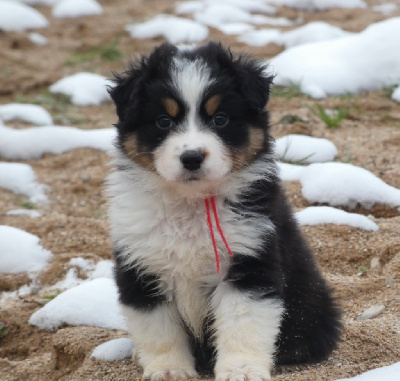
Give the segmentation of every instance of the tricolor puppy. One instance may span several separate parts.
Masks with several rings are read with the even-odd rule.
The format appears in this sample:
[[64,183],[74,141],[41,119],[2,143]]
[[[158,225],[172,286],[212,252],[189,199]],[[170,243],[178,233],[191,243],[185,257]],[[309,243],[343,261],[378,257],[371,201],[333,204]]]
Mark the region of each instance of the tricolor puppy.
[[268,132],[268,115],[265,109],[272,79],[263,64],[244,56],[234,56],[219,44],[211,43],[197,48],[179,48],[165,43],[132,65],[126,72],[115,77],[115,85],[110,91],[119,119],[117,124],[118,136],[113,162],[114,168],[109,178],[110,215],[120,301],[145,379],[156,380],[184,379],[213,371],[217,380],[258,381],[270,379],[273,365],[320,361],[326,358],[336,346],[340,331],[339,311],[288,206],[278,175],[273,141]]

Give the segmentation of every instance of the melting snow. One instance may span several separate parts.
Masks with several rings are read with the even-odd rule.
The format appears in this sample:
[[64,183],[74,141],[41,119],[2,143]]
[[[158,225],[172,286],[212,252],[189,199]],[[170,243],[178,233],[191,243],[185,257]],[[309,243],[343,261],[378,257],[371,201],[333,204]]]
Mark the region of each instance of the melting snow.
[[370,208],[375,204],[381,204],[399,208],[400,206],[400,190],[387,184],[367,170],[350,164],[336,163],[315,163],[305,167],[286,164],[279,164],[281,178],[286,181],[299,180],[302,186],[302,193],[309,203],[324,203],[335,206],[345,206],[351,208],[356,207],[357,203],[361,204],[364,208]]
[[35,210],[23,209],[15,209],[13,210],[8,210],[6,214],[10,216],[28,216],[32,218],[36,218],[41,217],[41,213]]
[[[238,8],[250,12],[258,13],[275,14],[276,12],[276,8],[270,5],[266,4],[269,1],[257,0],[245,0],[247,1],[239,0],[219,0],[218,3],[220,4],[224,3]],[[215,4],[215,0],[205,0],[205,3],[210,5]]]
[[[400,35],[400,18],[393,18],[369,26],[362,32],[330,41],[318,42],[294,47],[287,50],[270,60],[271,65],[276,73],[275,84],[282,85],[299,84],[303,92],[315,98],[324,97],[329,94],[355,93],[365,90],[374,90],[400,83],[400,50],[398,46],[398,39],[392,37]],[[329,76],[328,73],[335,73]]]
[[102,14],[103,10],[101,6],[97,1],[93,0],[60,0],[54,7],[52,13],[55,18],[75,18],[83,16],[96,15]]
[[296,29],[286,32],[282,32],[272,29],[262,29],[246,33],[239,37],[239,41],[240,41],[252,46],[263,46],[269,43],[273,43],[286,46],[287,47],[291,47],[308,43],[331,40],[345,36],[351,35],[353,33],[348,32],[324,22],[312,22]]
[[202,1],[180,1],[176,3],[175,8],[175,13],[178,14],[185,14],[192,13],[203,10],[205,3]]
[[49,125],[54,124],[51,115],[42,107],[37,105],[31,104],[23,104],[13,103],[11,104],[0,105],[0,118],[4,121],[9,121],[19,119],[29,123],[32,123],[38,125]]
[[112,82],[105,77],[97,74],[85,72],[81,72],[61,79],[52,85],[49,88],[52,93],[62,93],[71,97],[71,103],[82,106],[89,105],[99,105],[104,102],[110,100],[110,97],[107,91],[107,86],[112,86]]
[[[225,5],[242,10],[248,13],[253,12],[259,13],[274,14],[276,13],[276,9],[268,4],[261,0],[219,0],[218,3],[220,5]],[[177,14],[185,14],[192,13],[203,12],[208,8],[216,4],[215,0],[206,0],[202,1],[196,1],[178,2],[176,5],[175,10]]]
[[133,357],[133,343],[131,339],[127,338],[118,338],[120,339],[115,339],[104,343],[96,347],[90,356],[99,360],[108,361],[118,361]]
[[400,86],[399,86],[393,91],[392,95],[392,99],[400,103]]
[[48,44],[48,39],[44,36],[42,34],[35,32],[31,32],[33,33],[29,33],[28,36],[29,40],[36,45],[40,46],[44,46]]
[[309,10],[309,11],[316,10],[325,10],[338,7],[339,8],[366,8],[366,3],[361,0],[268,0],[268,3],[290,7],[298,9]]
[[106,151],[111,150],[113,140],[117,132],[113,128],[103,129],[84,130],[72,127],[52,126],[44,126],[19,130],[6,127],[0,127],[1,134],[0,149],[0,156],[7,159],[18,159],[27,160],[40,158],[45,153],[58,154],[78,148],[86,147]]
[[31,5],[40,5],[49,6],[53,6],[58,2],[62,0],[15,0],[17,1],[25,3]]
[[292,162],[297,162],[310,163],[331,161],[335,159],[338,153],[336,146],[330,141],[326,139],[311,137],[309,136],[292,134],[283,137],[276,140],[276,151],[281,161],[282,160]]
[[400,362],[398,362],[389,366],[388,366],[375,369],[356,376],[352,378],[342,379],[335,381],[379,381],[377,380],[384,381],[398,381],[400,373]]
[[[199,22],[203,23],[210,26],[218,28],[223,24],[230,23],[239,23],[262,24],[267,23],[271,19],[267,17],[262,15],[253,15],[249,12],[243,9],[230,5],[227,3],[218,3],[220,4],[210,5],[200,11],[194,13],[194,19]],[[288,23],[291,22],[287,19]]]
[[253,30],[255,28],[251,25],[246,23],[226,23],[228,24],[223,24],[217,27],[220,31],[222,31],[225,35],[240,34]]
[[185,43],[193,43],[200,42],[207,38],[208,34],[208,28],[201,24],[195,21],[168,15],[160,14],[152,19],[142,23],[136,24],[130,24],[126,26],[126,29],[133,38],[142,38],[140,39],[151,38],[161,36],[165,37],[169,42],[174,44]]
[[398,7],[399,7],[397,4],[393,3],[382,3],[384,4],[377,5],[372,7],[373,10],[381,13],[384,15],[388,15],[396,11],[397,11]]
[[39,245],[39,237],[19,229],[10,226],[0,225],[0,273],[38,272],[45,267],[47,263],[51,258],[52,254]]
[[6,163],[0,162],[0,188],[7,189],[15,193],[28,196],[31,202],[46,202],[47,200],[45,193],[47,186],[46,186],[37,182],[35,173],[30,165],[21,163]]
[[252,31],[246,33],[242,35],[238,38],[239,41],[251,46],[263,46],[271,43],[282,44],[281,40],[282,34],[279,30],[273,29],[262,29],[258,30]]
[[27,29],[40,28],[46,28],[49,24],[47,20],[41,13],[27,5],[12,1],[6,0],[0,0],[0,30],[3,30],[7,32],[12,31],[23,31]]
[[52,300],[39,310],[34,313],[29,320],[29,323],[42,329],[53,330],[64,324],[73,325],[80,325],[95,326],[110,329],[117,329],[126,330],[126,326],[119,309],[117,288],[113,279],[99,278],[69,289]]
[[[71,267],[68,271],[64,279],[49,287],[51,289],[58,289],[65,290],[79,285],[85,283],[89,280],[100,278],[106,278],[113,279],[113,270],[114,266],[113,262],[108,260],[100,261],[96,264],[91,260],[86,259],[79,257],[77,258],[72,258],[67,266]],[[87,278],[85,279],[79,278],[78,273],[78,268],[86,274]]]
[[313,225],[326,224],[347,225],[369,231],[377,231],[379,228],[375,223],[365,216],[359,214],[347,212],[336,208],[325,206],[311,206],[313,207],[308,207],[301,211],[295,214],[297,219],[301,225]]
[[303,44],[315,42],[331,40],[347,36],[353,34],[337,27],[324,22],[320,22],[311,22],[296,29],[283,33],[282,32],[281,41],[286,47],[290,47]]

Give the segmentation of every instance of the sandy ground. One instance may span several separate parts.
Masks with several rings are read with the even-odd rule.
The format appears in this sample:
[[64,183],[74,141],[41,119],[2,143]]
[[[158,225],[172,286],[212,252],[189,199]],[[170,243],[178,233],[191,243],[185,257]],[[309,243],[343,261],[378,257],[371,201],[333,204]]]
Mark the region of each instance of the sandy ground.
[[[0,340],[0,380],[50,380],[138,380],[141,372],[132,361],[102,362],[90,358],[91,351],[98,345],[111,339],[126,336],[125,332],[89,327],[64,327],[55,332],[42,331],[28,324],[29,316],[45,303],[45,288],[64,278],[68,268],[66,264],[72,257],[83,257],[96,261],[110,258],[110,245],[103,188],[108,159],[105,153],[89,149],[80,149],[60,155],[46,155],[39,160],[29,161],[41,181],[50,187],[50,206],[35,206],[43,215],[38,219],[6,216],[6,211],[22,207],[25,198],[0,189],[0,223],[17,227],[39,236],[43,246],[54,254],[53,260],[41,274],[39,293],[7,301],[0,309],[0,321],[5,321],[10,332]],[[379,231],[374,233],[344,226],[322,225],[303,229],[329,282],[333,285],[344,312],[345,329],[341,345],[326,362],[310,366],[283,367],[275,369],[274,380],[329,380],[353,376],[366,370],[400,361],[400,212],[376,205],[371,211],[358,207],[356,211],[371,216],[379,226]],[[102,106],[78,107],[66,102],[64,98],[52,96],[46,91],[47,86],[63,76],[80,71],[91,71],[111,77],[111,70],[122,70],[127,58],[108,62],[97,53],[89,54],[89,59],[82,59],[82,52],[95,52],[115,40],[124,57],[150,51],[162,39],[133,41],[123,29],[128,22],[144,20],[160,12],[173,13],[173,2],[162,0],[101,0],[106,15],[74,20],[53,20],[47,7],[38,8],[51,20],[51,28],[41,31],[50,41],[48,47],[35,47],[26,37],[26,33],[0,33],[0,104],[15,101],[35,102],[41,104],[51,112],[56,123],[89,129],[107,127],[116,120],[113,106],[109,103]],[[309,110],[317,102],[301,95],[275,93],[268,106],[272,116],[272,133],[276,138],[292,132],[331,139],[339,149],[338,161],[348,162],[368,169],[391,185],[400,189],[400,105],[390,100],[389,90],[356,96],[332,97],[318,102],[325,108],[351,107],[351,112],[338,129],[329,129]],[[316,13],[298,12],[282,7],[279,15],[294,19],[301,15],[306,21],[323,20],[352,31],[360,31],[373,22],[381,20],[385,17],[368,9],[346,10],[337,9]],[[212,29],[210,39],[219,39],[232,46],[234,51],[251,53],[266,59],[280,52],[281,48],[272,44],[262,48],[250,48]],[[29,281],[27,274],[9,275],[0,275],[0,292],[15,290]],[[299,183],[285,183],[291,201],[297,210],[309,205],[301,195]],[[373,305],[385,305],[385,311],[374,319],[360,322],[356,319],[364,310]],[[286,124],[280,120],[287,115],[302,117],[306,121]],[[379,258],[383,269],[370,269],[372,258]],[[15,128],[27,127],[20,123],[12,123]],[[368,1],[374,5],[380,1]]]

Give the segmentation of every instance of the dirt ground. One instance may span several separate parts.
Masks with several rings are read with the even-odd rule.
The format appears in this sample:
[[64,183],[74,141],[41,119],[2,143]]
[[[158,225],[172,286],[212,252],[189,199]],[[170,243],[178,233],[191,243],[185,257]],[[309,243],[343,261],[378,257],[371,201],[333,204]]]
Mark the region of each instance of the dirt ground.
[[[26,205],[25,198],[0,189],[0,223],[20,228],[41,237],[41,245],[54,254],[51,264],[39,275],[40,285],[37,293],[9,300],[0,308],[0,321],[6,322],[10,332],[0,339],[0,380],[28,380],[32,381],[55,380],[140,380],[140,371],[132,361],[104,362],[90,358],[91,351],[98,345],[111,339],[126,336],[125,332],[89,327],[64,327],[55,332],[43,331],[29,325],[28,320],[32,313],[44,305],[46,292],[42,289],[64,278],[71,258],[82,257],[97,261],[110,258],[110,244],[103,191],[103,183],[109,166],[106,153],[89,149],[80,149],[59,155],[46,155],[40,159],[28,162],[35,170],[41,183],[48,184],[50,204],[33,206],[43,215],[39,218],[7,216],[6,211]],[[334,288],[344,312],[345,331],[340,346],[326,362],[310,366],[282,367],[275,369],[274,380],[330,380],[353,376],[367,370],[400,361],[400,212],[377,205],[369,211],[358,206],[356,211],[370,216],[379,226],[379,232],[369,232],[345,226],[323,225],[303,228],[325,275]],[[71,20],[56,20],[51,17],[51,9],[44,7],[37,8],[51,20],[51,27],[40,32],[50,40],[47,47],[34,46],[27,38],[27,33],[0,33],[0,104],[18,101],[39,103],[51,112],[56,123],[88,129],[108,127],[117,120],[111,102],[100,106],[76,107],[62,98],[47,93],[47,86],[66,75],[81,71],[91,71],[110,77],[112,70],[120,71],[126,63],[126,57],[149,51],[163,39],[133,40],[124,30],[126,23],[142,21],[158,13],[173,13],[174,2],[163,0],[101,0],[105,15]],[[400,189],[400,105],[391,100],[387,90],[354,96],[332,97],[317,102],[326,108],[351,107],[351,111],[339,128],[330,129],[309,110],[318,103],[292,90],[283,93],[277,88],[269,104],[274,138],[293,133],[329,138],[339,149],[338,161],[347,162],[368,169],[391,185]],[[340,9],[311,13],[282,8],[278,15],[295,19],[300,16],[306,21],[322,20],[351,31],[360,31],[370,24],[381,20],[385,17],[369,9]],[[249,52],[261,58],[268,58],[280,52],[282,48],[273,44],[260,48],[251,48],[211,28],[209,39],[221,40],[238,52]],[[0,275],[0,291],[12,291],[29,282],[27,274],[9,275]],[[290,200],[297,210],[308,205],[297,182],[285,183]],[[372,305],[385,305],[384,313],[373,319],[359,322],[356,317]],[[114,44],[122,53],[122,57],[108,62],[101,49]],[[298,116],[304,120],[293,123],[283,123],[281,118],[288,115]],[[372,258],[380,258],[381,269],[371,269]],[[22,123],[12,122],[14,128],[27,128]],[[368,4],[380,4],[371,0]]]

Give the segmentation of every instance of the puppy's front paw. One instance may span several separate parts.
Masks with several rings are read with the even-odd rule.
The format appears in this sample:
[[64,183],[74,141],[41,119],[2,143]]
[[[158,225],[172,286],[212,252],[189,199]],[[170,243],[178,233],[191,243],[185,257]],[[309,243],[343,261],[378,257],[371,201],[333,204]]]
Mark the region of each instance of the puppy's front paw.
[[247,366],[233,367],[227,368],[223,370],[218,371],[216,375],[216,381],[264,381],[271,380],[271,376],[269,370],[261,366],[257,366],[245,365]]
[[176,381],[174,380],[181,381],[186,380],[189,378],[199,377],[194,369],[178,369],[180,368],[173,369],[171,366],[171,369],[157,369],[153,368],[145,368],[142,380],[157,381]]

